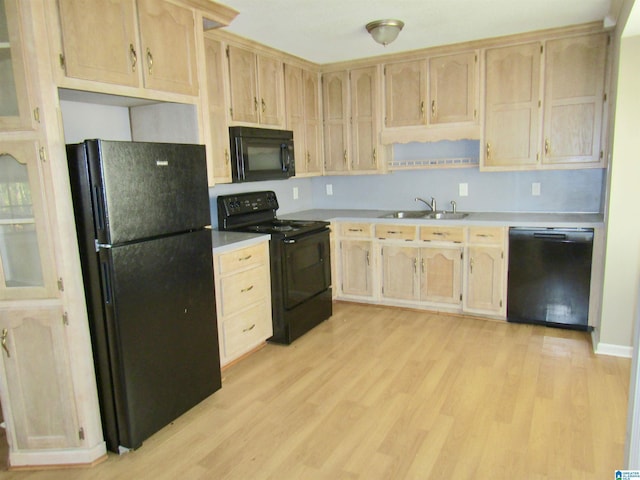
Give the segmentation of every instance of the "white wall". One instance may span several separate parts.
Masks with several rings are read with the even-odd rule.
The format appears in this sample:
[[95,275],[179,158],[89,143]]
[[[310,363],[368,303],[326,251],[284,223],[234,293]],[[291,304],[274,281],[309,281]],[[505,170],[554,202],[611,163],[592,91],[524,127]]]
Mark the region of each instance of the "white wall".
[[607,226],[607,238],[601,323],[599,334],[599,347],[606,349],[606,345],[618,345],[631,346],[634,314],[637,304],[637,294],[640,282],[640,93],[640,36],[621,39],[615,120]]

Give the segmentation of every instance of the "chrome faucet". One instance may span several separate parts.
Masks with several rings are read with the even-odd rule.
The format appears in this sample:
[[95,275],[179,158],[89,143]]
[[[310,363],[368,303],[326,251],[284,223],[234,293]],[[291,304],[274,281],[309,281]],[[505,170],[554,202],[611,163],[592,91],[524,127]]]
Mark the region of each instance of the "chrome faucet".
[[434,212],[436,212],[437,209],[436,204],[436,199],[433,197],[431,197],[431,203],[421,198],[417,197],[415,199],[416,203],[418,201],[420,201],[424,203]]

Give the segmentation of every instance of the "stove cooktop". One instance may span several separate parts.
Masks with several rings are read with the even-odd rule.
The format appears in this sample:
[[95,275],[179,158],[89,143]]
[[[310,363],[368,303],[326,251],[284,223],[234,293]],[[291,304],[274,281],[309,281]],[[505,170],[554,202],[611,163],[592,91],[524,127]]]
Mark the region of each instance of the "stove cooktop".
[[324,229],[328,226],[328,222],[318,221],[292,220],[285,220],[275,219],[268,222],[265,222],[254,225],[249,225],[242,228],[246,231],[269,234],[281,234],[285,236],[299,235],[318,230]]

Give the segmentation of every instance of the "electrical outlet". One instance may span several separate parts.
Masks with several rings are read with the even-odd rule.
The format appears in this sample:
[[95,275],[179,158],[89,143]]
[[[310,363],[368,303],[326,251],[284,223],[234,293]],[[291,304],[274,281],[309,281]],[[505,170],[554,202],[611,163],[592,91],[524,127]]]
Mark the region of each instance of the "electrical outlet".
[[296,200],[299,198],[299,191],[298,187],[293,187],[293,199]]
[[464,197],[468,196],[468,183],[459,183],[459,195],[460,197]]
[[541,194],[541,184],[538,182],[533,182],[531,185],[531,192],[532,196],[540,196]]
[[327,196],[329,196],[333,195],[333,189],[332,184],[327,184],[326,187],[326,192]]

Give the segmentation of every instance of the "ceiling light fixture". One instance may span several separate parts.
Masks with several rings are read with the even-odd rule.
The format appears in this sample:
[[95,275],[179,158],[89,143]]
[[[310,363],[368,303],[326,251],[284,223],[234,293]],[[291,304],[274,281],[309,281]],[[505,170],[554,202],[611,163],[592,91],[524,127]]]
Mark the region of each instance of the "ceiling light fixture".
[[369,22],[366,26],[367,31],[369,32],[375,41],[385,46],[395,40],[404,26],[403,22],[399,20],[388,19]]

